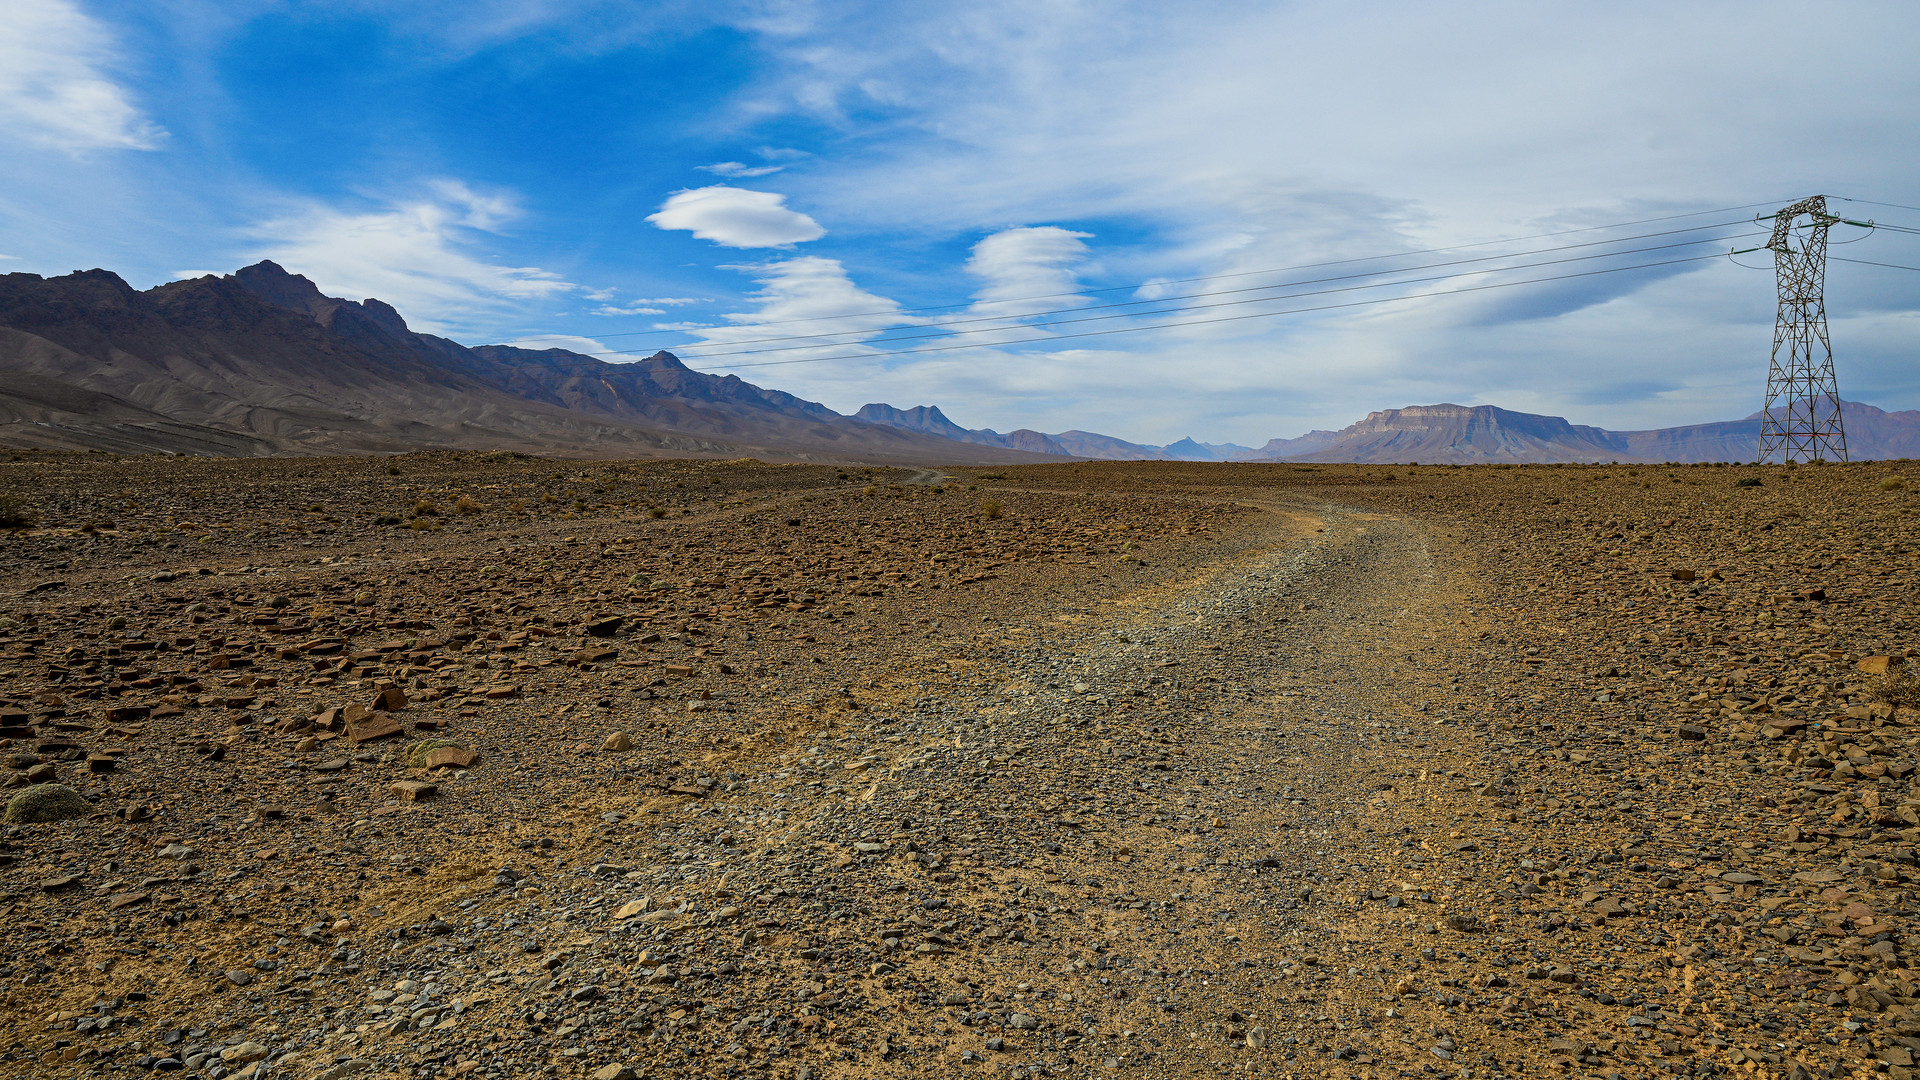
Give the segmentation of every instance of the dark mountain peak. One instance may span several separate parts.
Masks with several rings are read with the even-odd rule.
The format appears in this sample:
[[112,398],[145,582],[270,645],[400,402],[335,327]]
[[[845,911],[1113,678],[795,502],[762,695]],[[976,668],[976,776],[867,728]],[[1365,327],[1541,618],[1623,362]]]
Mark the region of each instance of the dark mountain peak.
[[135,291],[117,273],[101,268],[95,268],[76,272],[68,276],[77,282],[98,285],[104,285],[129,292]]
[[317,310],[328,300],[310,279],[289,272],[272,260],[263,260],[235,272],[231,277],[253,294],[276,306],[310,315],[317,315]]
[[410,332],[405,320],[394,307],[378,299],[370,298],[361,301],[360,308],[374,324],[394,334],[405,334]]
[[231,279],[260,299],[277,307],[309,316],[322,325],[349,337],[359,336],[373,338],[388,336],[406,339],[412,334],[405,321],[391,305],[373,298],[358,302],[325,295],[310,278],[290,272],[272,260],[264,260],[231,274]]
[[675,354],[666,350],[661,350],[635,363],[649,370],[658,370],[691,371]]
[[988,434],[967,432],[945,416],[937,406],[917,406],[903,410],[884,403],[870,403],[863,406],[853,417],[858,420],[953,438],[963,438],[969,434]]

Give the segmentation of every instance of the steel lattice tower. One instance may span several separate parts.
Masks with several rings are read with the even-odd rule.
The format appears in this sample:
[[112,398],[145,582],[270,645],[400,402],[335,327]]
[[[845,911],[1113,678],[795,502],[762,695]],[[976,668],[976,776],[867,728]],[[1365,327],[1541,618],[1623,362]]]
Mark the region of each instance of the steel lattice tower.
[[[1778,308],[1762,423],[1758,461],[1767,462],[1777,455],[1783,460],[1847,460],[1847,448],[1825,312],[1823,290],[1829,228],[1842,220],[1828,213],[1824,196],[1814,196],[1791,205],[1773,215],[1773,231],[1766,247],[1774,253],[1778,291]],[[1796,234],[1795,222],[1804,215],[1811,221]]]

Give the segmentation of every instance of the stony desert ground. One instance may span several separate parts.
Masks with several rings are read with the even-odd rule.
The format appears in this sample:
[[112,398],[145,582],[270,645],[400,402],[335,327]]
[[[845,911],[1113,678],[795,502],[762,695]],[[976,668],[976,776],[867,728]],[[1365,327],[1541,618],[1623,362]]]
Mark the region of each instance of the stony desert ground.
[[1550,467],[1108,464],[897,470],[707,462],[577,462],[467,453],[374,459],[214,461],[23,452],[0,465],[0,747],[12,786],[0,854],[0,1074],[45,1077],[184,1071],[209,1077],[867,1077],[1912,1076],[1920,1049],[1920,684],[1920,465]]

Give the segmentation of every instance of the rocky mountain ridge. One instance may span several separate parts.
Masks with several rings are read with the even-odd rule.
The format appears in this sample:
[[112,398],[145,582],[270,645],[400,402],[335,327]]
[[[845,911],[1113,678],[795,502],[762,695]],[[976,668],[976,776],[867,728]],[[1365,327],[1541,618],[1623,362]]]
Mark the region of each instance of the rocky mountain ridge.
[[31,274],[0,274],[0,446],[224,455],[376,453],[438,448],[497,449],[581,456],[753,456],[773,460],[992,463],[1032,460],[1027,453],[862,422],[779,391],[692,371],[664,351],[637,363],[613,364],[582,354],[501,346],[471,347],[411,330],[397,311],[379,300],[352,301],[323,295],[309,280],[264,261],[230,275],[187,279],[139,292],[105,269],[47,278]]

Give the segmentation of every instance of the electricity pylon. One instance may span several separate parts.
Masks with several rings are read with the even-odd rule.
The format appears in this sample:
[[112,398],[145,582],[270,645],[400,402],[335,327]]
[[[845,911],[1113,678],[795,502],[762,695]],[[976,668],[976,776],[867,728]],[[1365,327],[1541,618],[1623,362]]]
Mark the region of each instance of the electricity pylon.
[[[1785,461],[1834,459],[1844,462],[1848,456],[1823,297],[1828,230],[1843,220],[1828,213],[1824,196],[1816,195],[1781,209],[1773,216],[1773,232],[1765,247],[1774,253],[1778,291],[1778,309],[1762,421],[1758,461],[1765,463],[1778,454]],[[1796,232],[1794,223],[1804,215],[1811,222]]]

